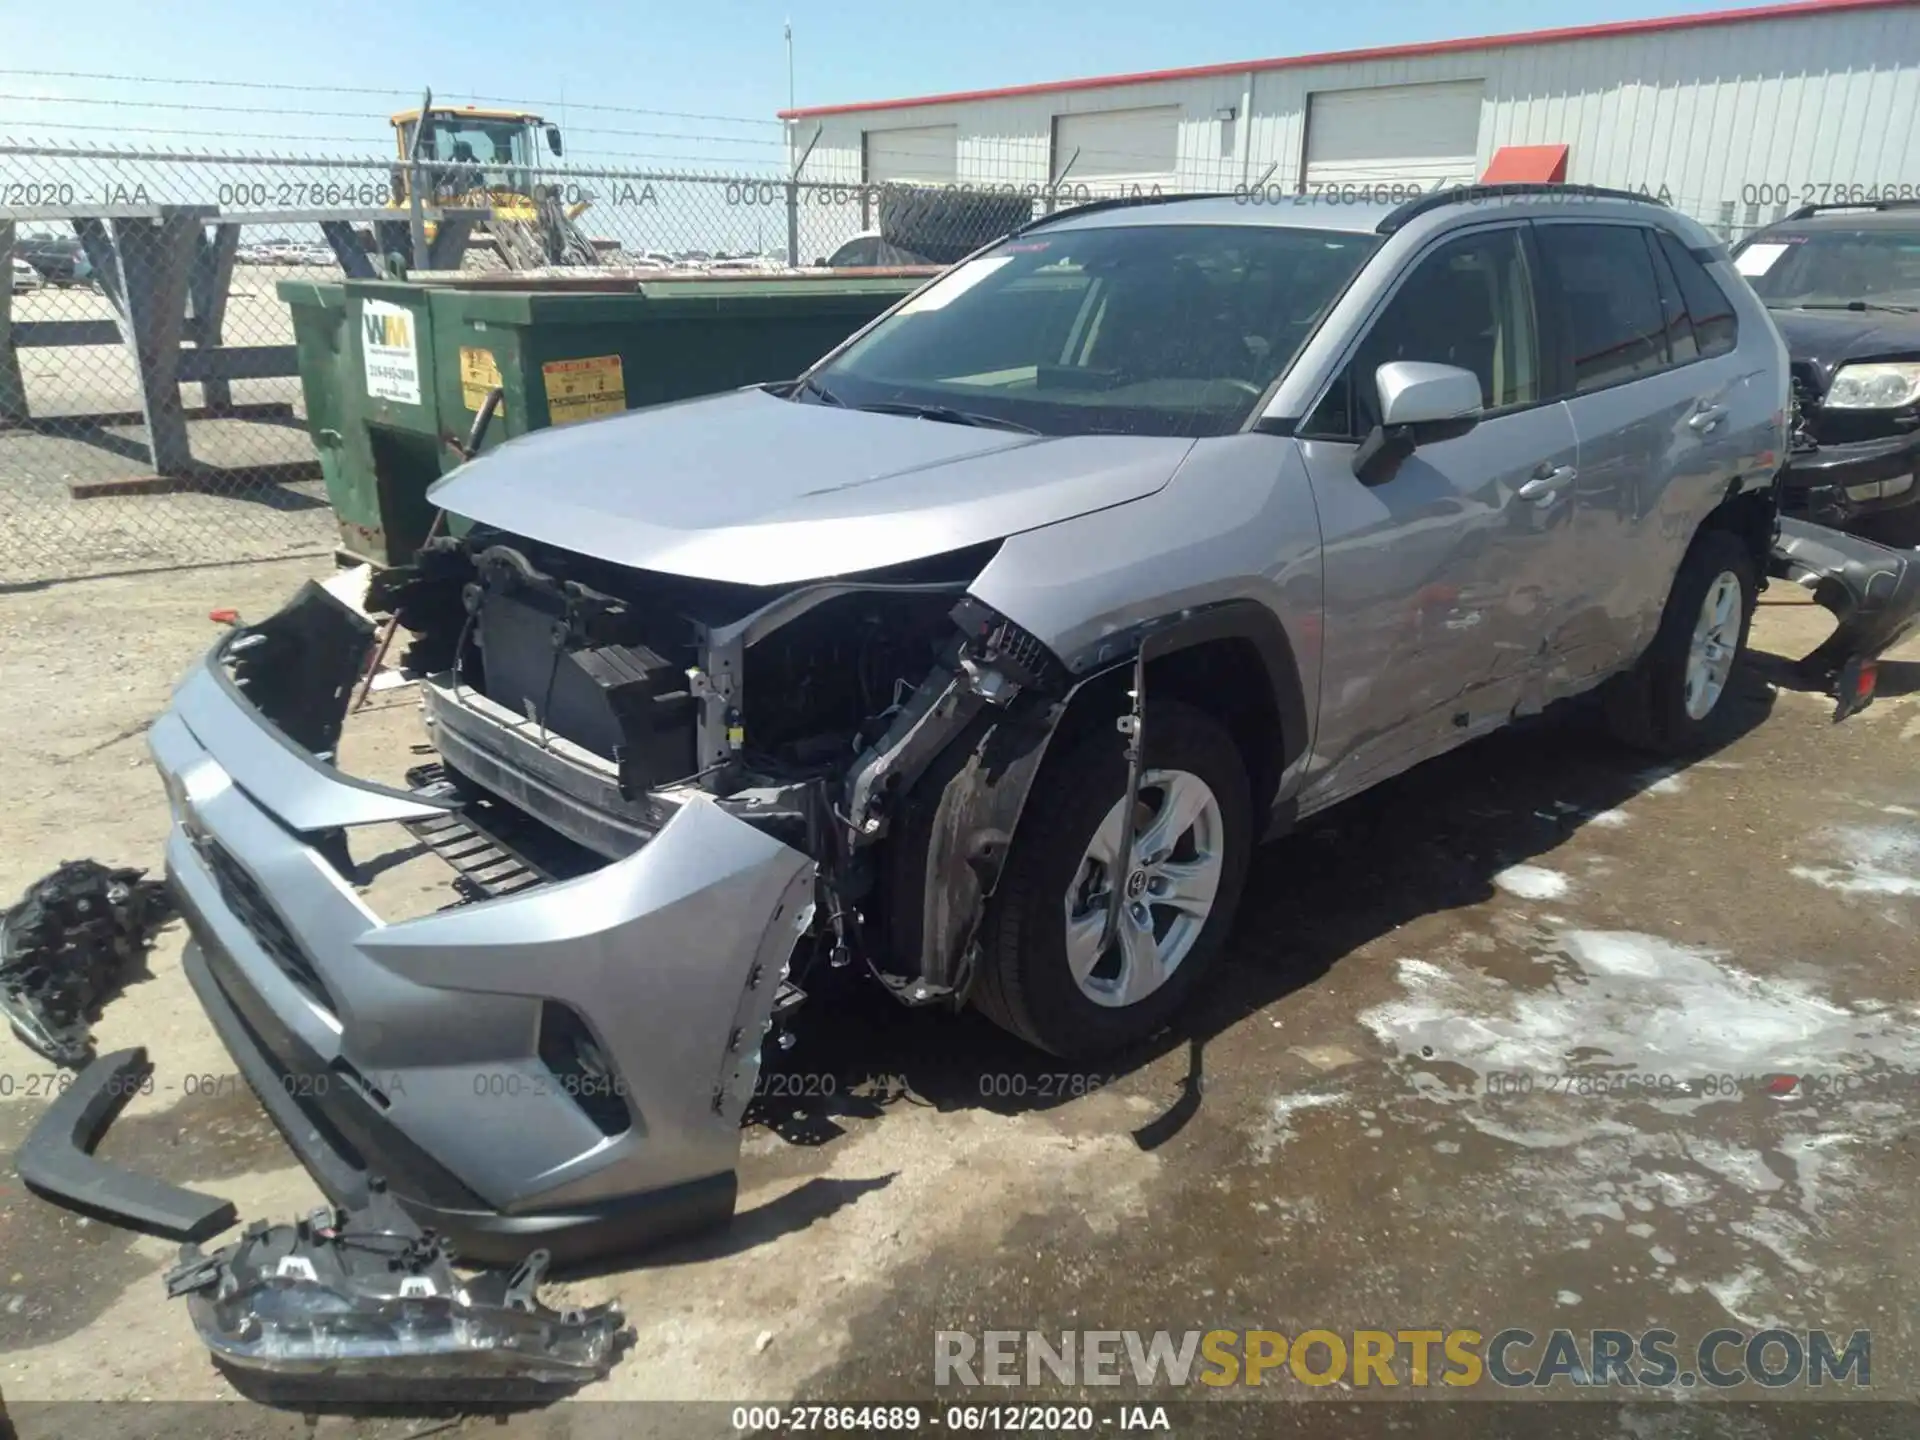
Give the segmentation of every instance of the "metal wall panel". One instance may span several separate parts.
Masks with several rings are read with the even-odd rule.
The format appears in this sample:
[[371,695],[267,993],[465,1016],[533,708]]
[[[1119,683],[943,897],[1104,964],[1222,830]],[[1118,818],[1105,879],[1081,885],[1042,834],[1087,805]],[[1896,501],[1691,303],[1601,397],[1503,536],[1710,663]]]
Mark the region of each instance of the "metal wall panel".
[[792,127],[799,141],[818,127],[823,138],[807,173],[816,176],[825,157],[858,148],[862,129],[950,124],[956,127],[959,182],[1045,185],[1057,117],[1169,105],[1179,109],[1177,181],[1182,188],[1228,189],[1251,182],[1291,190],[1303,180],[1309,98],[1314,92],[1459,81],[1481,81],[1484,87],[1474,148],[1476,175],[1502,145],[1566,143],[1569,181],[1660,192],[1693,215],[1737,229],[1769,220],[1791,205],[1845,197],[1850,189],[1920,188],[1920,4],[1518,46],[1255,71],[807,118]]

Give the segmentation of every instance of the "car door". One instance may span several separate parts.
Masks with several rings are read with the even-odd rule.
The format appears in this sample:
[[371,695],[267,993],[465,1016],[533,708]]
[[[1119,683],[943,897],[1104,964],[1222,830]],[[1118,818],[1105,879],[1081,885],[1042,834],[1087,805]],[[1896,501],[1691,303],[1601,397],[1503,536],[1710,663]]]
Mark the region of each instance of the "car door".
[[[1322,805],[1503,721],[1520,701],[1567,600],[1564,591],[1573,561],[1569,503],[1576,449],[1571,420],[1550,392],[1534,293],[1535,260],[1523,222],[1451,232],[1414,260],[1298,432],[1324,535],[1324,656],[1314,764],[1302,805]],[[1354,452],[1378,421],[1375,371],[1392,360],[1430,361],[1468,368],[1480,379],[1484,414],[1466,434],[1419,446],[1387,478],[1365,484],[1353,473]]]
[[[1578,445],[1571,526],[1591,584],[1579,591],[1547,675],[1549,695],[1570,693],[1637,656],[1656,631],[1673,575],[1699,521],[1723,496],[1737,469],[1741,443],[1729,421],[1741,376],[1731,340],[1731,306],[1703,270],[1701,276],[1722,304],[1704,318],[1714,354],[1704,355],[1659,228],[1621,221],[1547,219],[1536,222],[1550,327],[1562,335],[1570,366],[1562,381]],[[1680,255],[1699,267],[1675,241]]]

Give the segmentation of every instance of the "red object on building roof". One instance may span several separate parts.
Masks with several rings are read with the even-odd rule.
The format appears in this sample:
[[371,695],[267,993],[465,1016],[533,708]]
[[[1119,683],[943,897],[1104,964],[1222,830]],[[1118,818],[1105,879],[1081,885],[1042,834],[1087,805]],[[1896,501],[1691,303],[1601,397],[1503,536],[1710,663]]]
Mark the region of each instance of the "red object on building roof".
[[783,120],[1074,91],[1105,87],[1364,61],[1408,59],[1429,55],[1544,44],[1768,20],[1815,17],[1833,13],[1911,5],[1914,0],[1803,0],[1791,3],[1656,18],[1285,57],[1057,81],[890,100],[795,108],[776,112]]
[[1565,181],[1569,146],[1563,144],[1550,145],[1504,146],[1495,152],[1482,178],[1483,183],[1508,183],[1525,182],[1560,183]]

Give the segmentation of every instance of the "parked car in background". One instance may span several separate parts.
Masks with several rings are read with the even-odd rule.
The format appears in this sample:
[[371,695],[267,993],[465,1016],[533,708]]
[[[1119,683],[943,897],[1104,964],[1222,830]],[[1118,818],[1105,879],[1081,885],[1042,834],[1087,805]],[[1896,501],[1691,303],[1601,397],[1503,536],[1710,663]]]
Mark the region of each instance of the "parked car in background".
[[45,283],[61,287],[82,286],[92,284],[93,270],[80,241],[76,236],[43,235],[17,237],[14,246],[14,255],[28,263]]
[[[634,411],[507,441],[439,481],[430,497],[462,523],[368,593],[408,631],[436,766],[397,791],[331,763],[373,627],[312,582],[279,614],[226,638],[180,688],[149,738],[174,813],[166,866],[193,935],[185,970],[244,1074],[395,1078],[260,1093],[317,1176],[380,1172],[401,1204],[474,1255],[582,1257],[725,1218],[763,1037],[807,1002],[811,966],[853,964],[906,1005],[971,1005],[1031,1044],[1068,1057],[1106,1054],[1159,1031],[1209,977],[1233,920],[1256,842],[1552,701],[1599,689],[1619,735],[1660,753],[1705,745],[1732,719],[1726,698],[1775,533],[1774,482],[1786,441],[1787,359],[1777,331],[1717,240],[1688,218],[1633,195],[1518,186],[1389,204],[1311,202],[1258,209],[1221,197],[1085,207],[1037,221],[935,280],[792,382]],[[529,866],[485,904],[382,920],[344,880],[349,828],[395,821],[505,835]]]
[[1766,304],[1790,351],[1796,416],[1782,505],[1785,512],[1901,547],[1920,546],[1920,203],[1806,207],[1742,240],[1734,263]]
[[9,257],[10,273],[10,290],[17,294],[39,288],[43,282],[39,272],[23,258],[16,254]]
[[879,230],[868,230],[844,242],[829,255],[815,261],[816,265],[839,268],[871,267],[879,264],[879,255],[882,241]]

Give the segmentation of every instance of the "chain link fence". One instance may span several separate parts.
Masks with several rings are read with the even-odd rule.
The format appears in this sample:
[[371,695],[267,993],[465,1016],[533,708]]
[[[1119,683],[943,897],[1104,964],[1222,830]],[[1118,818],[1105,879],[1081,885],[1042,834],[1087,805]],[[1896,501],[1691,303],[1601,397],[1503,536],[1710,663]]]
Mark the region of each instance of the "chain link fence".
[[[1044,148],[1007,144],[968,155],[961,176],[930,209],[925,187],[866,184],[840,157],[795,152],[795,168],[719,173],[539,165],[506,176],[507,188],[539,196],[533,211],[497,205],[460,245],[424,249],[425,236],[457,231],[452,206],[502,177],[460,157],[432,167],[380,159],[240,155],[0,142],[0,249],[12,257],[9,294],[0,299],[0,585],[119,571],[327,552],[338,535],[307,428],[290,315],[277,284],[383,273],[395,263],[547,275],[553,267],[751,273],[818,264],[945,263],[1035,214],[1106,198],[1156,194],[1161,187],[1114,174],[1114,157],[1094,157],[1087,175],[1054,171]],[[1182,163],[1180,186],[1279,202],[1295,192],[1294,178],[1232,162]],[[1660,196],[1731,238],[1774,217],[1721,202]]]

